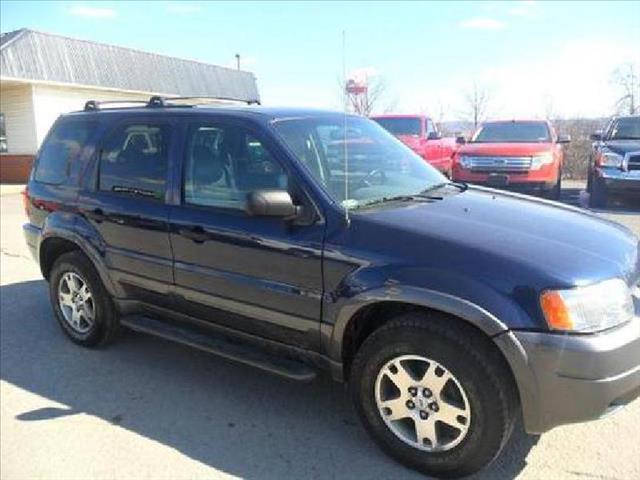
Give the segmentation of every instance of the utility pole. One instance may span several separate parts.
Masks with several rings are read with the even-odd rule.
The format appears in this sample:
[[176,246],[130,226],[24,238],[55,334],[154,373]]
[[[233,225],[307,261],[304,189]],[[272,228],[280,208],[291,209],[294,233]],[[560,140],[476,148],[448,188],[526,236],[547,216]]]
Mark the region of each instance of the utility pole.
[[237,67],[237,70],[240,70],[240,54],[236,53],[235,55]]

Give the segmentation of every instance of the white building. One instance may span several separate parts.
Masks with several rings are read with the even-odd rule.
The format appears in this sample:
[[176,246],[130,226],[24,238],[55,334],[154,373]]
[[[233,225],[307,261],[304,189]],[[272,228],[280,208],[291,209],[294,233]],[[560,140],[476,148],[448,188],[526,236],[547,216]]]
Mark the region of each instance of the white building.
[[218,66],[94,42],[69,38],[25,29],[0,34],[0,182],[21,182],[27,178],[33,157],[55,119],[62,113],[82,109],[87,100],[148,100],[151,95],[174,96],[211,97],[223,100],[258,102],[259,98],[255,76],[251,73]]

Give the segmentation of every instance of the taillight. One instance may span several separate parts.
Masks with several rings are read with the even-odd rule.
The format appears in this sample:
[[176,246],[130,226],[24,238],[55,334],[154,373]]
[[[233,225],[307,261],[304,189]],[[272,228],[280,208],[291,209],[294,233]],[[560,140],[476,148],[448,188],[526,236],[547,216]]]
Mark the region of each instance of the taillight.
[[29,196],[28,187],[25,187],[25,188],[21,193],[23,201],[23,206],[25,213],[25,215],[29,216],[30,212],[30,200]]

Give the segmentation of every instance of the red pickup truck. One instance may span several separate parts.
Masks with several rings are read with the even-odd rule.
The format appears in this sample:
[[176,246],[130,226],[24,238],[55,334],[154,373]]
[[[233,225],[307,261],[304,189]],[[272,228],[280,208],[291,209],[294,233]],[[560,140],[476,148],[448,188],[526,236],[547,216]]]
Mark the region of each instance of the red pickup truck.
[[452,155],[457,147],[454,138],[443,138],[432,119],[423,115],[392,115],[374,116],[370,118],[379,124],[433,166],[449,177],[451,177]]
[[539,193],[548,198],[559,199],[561,191],[561,179],[564,156],[561,144],[570,142],[570,137],[565,135],[558,136],[550,122],[539,120],[510,120],[485,122],[476,132],[468,144],[462,136],[456,140],[461,145],[454,154],[452,173],[452,180],[481,184],[493,187],[511,189],[531,193]]

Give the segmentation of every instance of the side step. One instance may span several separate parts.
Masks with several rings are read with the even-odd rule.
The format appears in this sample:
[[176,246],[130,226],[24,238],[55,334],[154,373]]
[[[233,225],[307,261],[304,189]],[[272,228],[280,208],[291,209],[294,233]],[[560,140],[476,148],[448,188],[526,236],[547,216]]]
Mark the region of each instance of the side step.
[[310,366],[300,361],[278,355],[246,341],[239,340],[230,336],[219,333],[205,334],[188,327],[167,323],[142,315],[133,315],[121,317],[121,324],[132,330],[157,336],[168,340],[187,345],[232,360],[298,381],[312,381],[316,376],[316,371]]

